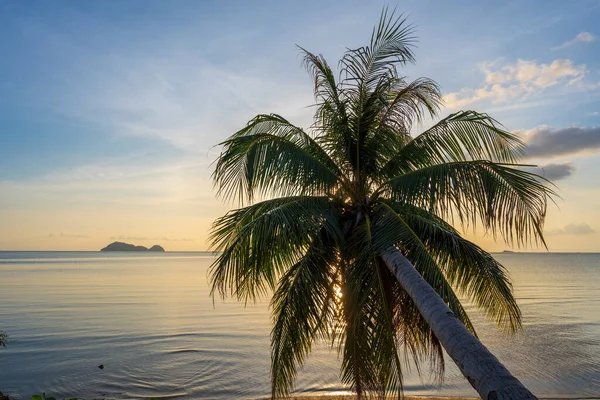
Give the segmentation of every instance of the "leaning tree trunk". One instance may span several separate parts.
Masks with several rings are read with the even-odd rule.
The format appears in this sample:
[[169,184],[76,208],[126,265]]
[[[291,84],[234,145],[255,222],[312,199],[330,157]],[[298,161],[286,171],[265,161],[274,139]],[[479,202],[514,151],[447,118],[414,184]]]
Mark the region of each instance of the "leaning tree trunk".
[[411,298],[448,354],[452,358],[463,374],[483,399],[487,400],[522,399],[537,399],[530,391],[521,384],[499,361],[464,325],[450,310],[441,298],[435,291],[422,277],[410,262],[397,250],[383,257],[384,261],[401,285]]

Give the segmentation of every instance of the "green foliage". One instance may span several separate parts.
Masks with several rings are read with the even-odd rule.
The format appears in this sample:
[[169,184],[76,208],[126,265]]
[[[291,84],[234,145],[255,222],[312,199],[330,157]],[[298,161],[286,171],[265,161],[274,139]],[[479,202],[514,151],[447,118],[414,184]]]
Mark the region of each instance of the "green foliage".
[[55,399],[57,398],[53,397],[48,396],[48,398],[45,393],[42,393],[42,395],[33,395],[31,396],[31,400],[57,400]]
[[413,48],[415,40],[412,27],[386,8],[367,46],[347,50],[335,73],[324,58],[301,48],[304,64],[314,81],[315,121],[308,131],[295,126],[279,115],[261,114],[225,141],[212,178],[220,196],[249,204],[215,220],[212,231],[213,249],[221,253],[210,270],[212,293],[248,301],[272,293],[273,323],[271,353],[272,396],[286,396],[293,387],[296,375],[315,341],[322,340],[337,348],[342,358],[341,378],[361,395],[383,396],[392,391],[402,394],[402,371],[410,362],[418,368],[427,360],[440,377],[444,366],[442,347],[406,292],[383,263],[382,256],[393,250],[401,251],[468,329],[476,333],[456,293],[464,294],[504,331],[515,332],[521,325],[521,317],[506,270],[489,254],[464,238],[454,226],[478,228],[513,245],[545,244],[542,232],[547,204],[554,194],[547,182],[519,163],[525,145],[487,114],[465,110],[449,115],[416,137],[410,135],[412,127],[427,117],[438,117],[442,98],[438,85],[426,77],[411,82],[399,74],[398,67],[414,62]]
[[2,330],[0,330],[0,346],[6,347],[6,344],[8,341],[9,336]]
[[[31,396],[31,400],[58,400],[54,397],[48,396],[47,397],[45,393],[42,393],[42,395],[33,395]],[[63,399],[66,400],[79,400],[76,398],[70,398],[68,399]]]

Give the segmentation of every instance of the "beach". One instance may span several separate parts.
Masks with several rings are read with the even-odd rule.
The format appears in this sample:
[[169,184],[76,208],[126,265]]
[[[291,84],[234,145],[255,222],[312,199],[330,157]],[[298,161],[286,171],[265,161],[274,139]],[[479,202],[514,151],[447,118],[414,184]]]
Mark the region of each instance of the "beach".
[[[356,400],[357,396],[346,395],[342,395],[338,396],[334,395],[332,396],[307,396],[293,397],[293,400]],[[475,397],[451,397],[429,396],[404,396],[403,399],[406,400],[475,400],[480,399]],[[393,396],[389,396],[388,399],[397,398]]]

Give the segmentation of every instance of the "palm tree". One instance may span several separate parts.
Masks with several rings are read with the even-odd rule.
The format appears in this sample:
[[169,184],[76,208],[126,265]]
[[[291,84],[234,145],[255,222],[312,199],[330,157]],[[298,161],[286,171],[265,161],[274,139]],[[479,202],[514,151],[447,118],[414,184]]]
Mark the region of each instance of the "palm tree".
[[426,361],[441,378],[444,364],[443,347],[483,399],[534,398],[480,342],[457,294],[465,295],[502,329],[512,333],[521,327],[521,314],[513,296],[512,287],[504,267],[483,249],[463,238],[453,223],[466,227],[480,225],[486,231],[516,245],[544,243],[542,229],[548,199],[553,193],[541,178],[517,164],[525,145],[488,115],[466,110],[447,116],[416,137],[410,135],[412,126],[428,116],[435,117],[443,100],[437,83],[424,77],[410,82],[398,73],[397,67],[414,62],[412,27],[385,8],[367,46],[347,50],[340,61],[338,78],[323,57],[301,49],[306,67],[314,79],[315,107],[314,123],[307,132],[277,114],[259,115],[225,141],[212,176],[220,196],[241,201],[241,206],[215,221],[212,230],[213,249],[221,252],[209,272],[213,294],[231,295],[244,302],[272,293],[274,326],[271,335],[272,397],[286,396],[293,387],[297,370],[317,340],[337,345],[342,360],[341,379],[362,396],[382,396],[394,390],[401,397],[403,366],[412,359],[417,366]]

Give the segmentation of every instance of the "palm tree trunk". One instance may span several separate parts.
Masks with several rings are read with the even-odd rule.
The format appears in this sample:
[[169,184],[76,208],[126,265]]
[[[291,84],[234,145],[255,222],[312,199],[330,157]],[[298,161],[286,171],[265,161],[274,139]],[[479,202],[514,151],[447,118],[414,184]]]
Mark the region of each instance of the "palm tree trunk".
[[383,260],[415,304],[448,354],[454,361],[468,381],[484,400],[516,400],[537,399],[528,389],[524,387],[474,335],[455,316],[436,292],[422,277],[410,262],[398,251],[394,251],[387,255],[383,256]]

